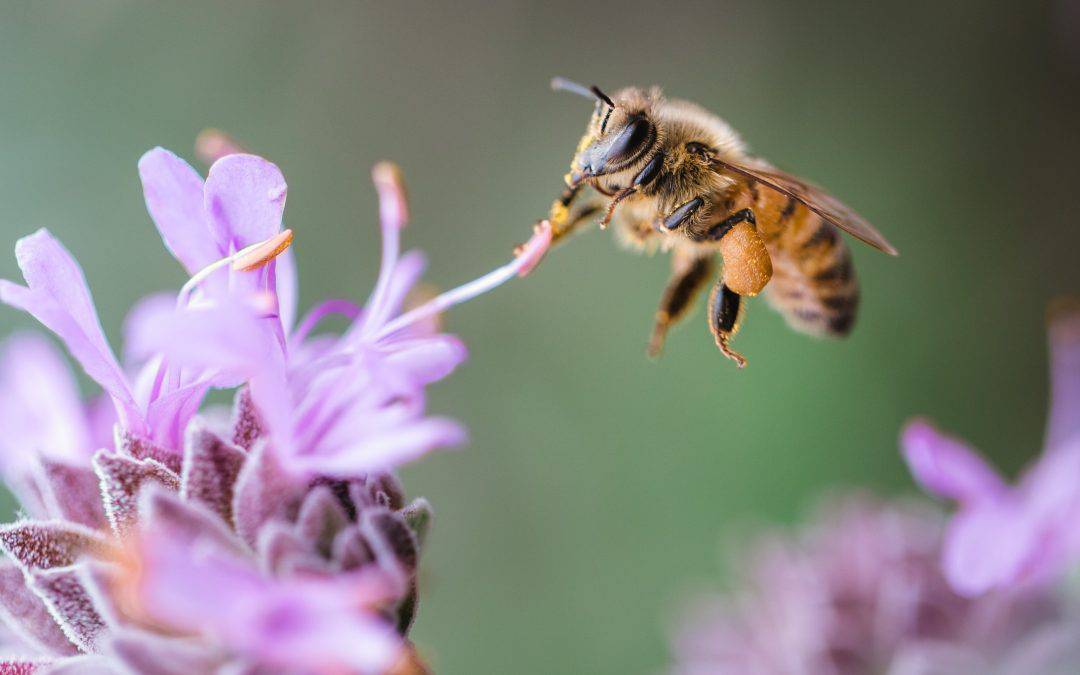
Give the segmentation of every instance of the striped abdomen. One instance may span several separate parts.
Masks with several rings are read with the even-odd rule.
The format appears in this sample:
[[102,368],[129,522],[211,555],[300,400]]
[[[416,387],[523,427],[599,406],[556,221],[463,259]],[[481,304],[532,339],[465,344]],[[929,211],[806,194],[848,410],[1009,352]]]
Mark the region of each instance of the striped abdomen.
[[758,200],[758,227],[772,259],[773,277],[766,289],[768,299],[794,329],[813,335],[839,337],[847,335],[854,325],[859,301],[859,290],[850,253],[838,230],[801,204],[784,196],[763,191]]

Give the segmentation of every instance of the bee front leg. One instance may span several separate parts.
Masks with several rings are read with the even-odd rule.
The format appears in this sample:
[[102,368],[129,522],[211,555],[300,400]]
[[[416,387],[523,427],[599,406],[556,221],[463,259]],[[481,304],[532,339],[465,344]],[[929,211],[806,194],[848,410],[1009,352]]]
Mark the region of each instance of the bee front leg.
[[695,197],[677,208],[669,215],[663,219],[662,225],[665,230],[672,232],[686,225],[704,205],[705,201],[703,197]]
[[729,344],[731,339],[738,330],[742,316],[745,310],[743,298],[728,287],[721,279],[714,288],[710,296],[708,307],[709,326],[718,347],[726,357],[733,360],[739,368],[745,367],[747,363],[746,359],[740,354],[732,349]]
[[600,211],[601,207],[597,200],[591,199],[572,208],[573,203],[581,193],[582,186],[566,187],[560,196],[552,205],[549,217],[552,227],[554,244],[571,234],[580,226]]
[[[558,199],[553,202],[548,219],[552,228],[552,246],[562,241],[601,210],[601,205],[594,199],[578,204],[575,208],[571,208],[573,203],[580,192],[581,187],[567,187]],[[523,248],[524,244],[518,244],[514,249],[514,256],[518,255]]]
[[714,270],[713,256],[710,254],[703,256],[676,249],[672,255],[672,274],[665,289],[658,309],[656,313],[654,327],[650,338],[647,352],[650,357],[657,358],[662,351],[668,329],[685,315],[697,294]]

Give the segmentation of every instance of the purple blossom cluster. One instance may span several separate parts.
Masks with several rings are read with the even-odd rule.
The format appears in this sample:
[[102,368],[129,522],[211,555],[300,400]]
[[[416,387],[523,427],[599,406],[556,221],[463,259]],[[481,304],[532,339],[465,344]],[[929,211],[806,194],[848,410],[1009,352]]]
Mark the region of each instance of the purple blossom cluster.
[[918,483],[929,493],[958,503],[957,513],[947,519],[932,505],[913,502],[886,502],[857,495],[836,500],[797,533],[766,537],[736,561],[735,591],[708,596],[685,614],[674,641],[675,663],[671,671],[678,675],[745,673],[754,675],[887,673],[901,675],[992,673],[1013,675],[1071,673],[1080,671],[1080,617],[1064,578],[1080,561],[1080,337],[1080,305],[1064,301],[1050,310],[1051,405],[1043,454],[1012,487],[963,442],[939,432],[926,420],[911,421],[901,436],[902,453]]
[[901,675],[929,675],[973,673],[1065,673],[1079,661],[1074,639],[1080,625],[1071,619],[1060,596],[1049,589],[1028,590],[1008,589],[969,599],[954,592],[939,568],[943,518],[926,504],[885,502],[862,495],[848,495],[828,504],[799,533],[765,536],[735,563],[735,591],[705,597],[685,613],[675,635],[673,675],[739,674],[754,675],[808,674],[839,675],[882,673]]
[[[364,304],[342,299],[326,300],[296,322],[297,283],[289,230],[281,229],[287,191],[281,171],[271,162],[222,144],[205,180],[181,158],[158,147],[138,162],[146,204],[166,247],[191,277],[177,292],[151,295],[136,305],[125,322],[123,359],[118,361],[104,335],[83,272],[71,254],[45,229],[19,240],[15,253],[26,284],[0,280],[0,300],[31,314],[56,336],[104,395],[88,403],[81,400],[73,375],[50,341],[33,333],[12,336],[0,351],[0,421],[6,425],[0,449],[0,472],[22,505],[23,517],[0,528],[0,618],[6,628],[0,673],[205,673],[259,674],[420,673],[426,669],[406,637],[417,608],[417,564],[432,512],[425,499],[408,502],[392,470],[430,451],[463,443],[466,431],[455,421],[426,414],[425,387],[451,373],[467,356],[462,342],[437,327],[440,312],[530,270],[545,252],[552,234],[545,224],[508,265],[412,309],[410,295],[426,264],[421,253],[399,251],[408,210],[397,168],[382,163],[372,171],[380,203],[382,262],[375,288]],[[201,409],[210,389],[236,389],[233,410]],[[341,335],[317,331],[322,319],[341,314],[349,323]]]
[[917,482],[929,493],[955,502],[958,508],[948,527],[943,555],[943,569],[952,586],[963,595],[974,596],[990,590],[1026,584],[1052,583],[1080,559],[1080,425],[1080,308],[1075,301],[1063,300],[1051,308],[1049,332],[1050,373],[1050,405],[1043,453],[1023,474],[1015,486],[1011,486],[971,448],[959,440],[939,432],[925,419],[910,422],[902,437],[903,455]]

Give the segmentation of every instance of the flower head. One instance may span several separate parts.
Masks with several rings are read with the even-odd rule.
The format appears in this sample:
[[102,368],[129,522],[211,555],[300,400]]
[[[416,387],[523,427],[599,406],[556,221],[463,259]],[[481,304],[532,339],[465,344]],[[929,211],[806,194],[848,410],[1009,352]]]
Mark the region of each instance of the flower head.
[[993,593],[978,599],[967,599],[950,590],[937,565],[941,542],[941,517],[930,508],[908,503],[886,503],[853,494],[832,503],[797,534],[766,537],[736,562],[736,590],[706,598],[685,614],[675,638],[675,665],[671,672],[681,675],[818,673],[828,675],[879,673],[1067,672],[1056,668],[1080,663],[1072,646],[1076,624],[1065,617],[1063,603],[1052,594],[1037,591]]
[[971,448],[920,419],[909,423],[902,435],[903,455],[917,482],[930,493],[956,502],[958,509],[948,528],[943,553],[943,569],[950,584],[961,594],[972,596],[997,588],[1053,580],[1080,557],[1080,534],[1075,525],[1080,515],[1080,391],[1080,309],[1064,303],[1052,313],[1050,328],[1051,404],[1044,451],[1039,459],[1028,468],[1015,486],[1011,486]]
[[[172,361],[249,383],[251,394],[274,449],[286,468],[300,474],[317,474],[344,477],[389,470],[432,449],[462,443],[465,430],[449,419],[424,416],[425,387],[451,373],[468,354],[458,338],[441,333],[432,319],[450,307],[497,286],[527,269],[550,243],[550,227],[540,227],[525,250],[511,262],[480,278],[440,295],[419,307],[403,313],[406,299],[426,265],[420,253],[400,254],[400,238],[407,219],[407,205],[397,169],[385,164],[377,166],[372,174],[379,193],[382,237],[382,262],[375,288],[363,308],[347,300],[329,300],[315,307],[294,330],[278,336],[256,305],[236,296],[202,305],[185,307],[168,317],[158,317],[152,342]],[[312,336],[321,318],[340,313],[352,321],[340,337]]]
[[[541,227],[522,255],[487,275],[405,312],[406,297],[423,269],[423,257],[399,252],[407,208],[397,171],[383,164],[375,170],[383,233],[383,264],[375,290],[364,307],[347,300],[326,300],[293,329],[296,290],[290,231],[281,229],[286,186],[278,167],[253,155],[230,154],[217,158],[205,180],[174,154],[155,148],[138,163],[148,209],[167,247],[191,276],[177,292],[150,296],[135,307],[125,323],[124,366],[107,344],[80,267],[62,245],[45,230],[19,241],[16,252],[27,285],[0,281],[0,299],[30,313],[56,334],[112,401],[111,411],[80,402],[71,374],[47,341],[17,335],[0,351],[0,421],[7,421],[0,466],[31,518],[0,527],[0,548],[11,558],[0,566],[0,617],[21,656],[2,663],[2,672],[178,672],[423,673],[406,637],[417,608],[417,563],[432,511],[422,498],[407,504],[391,469],[434,448],[461,442],[465,430],[453,420],[425,416],[425,387],[450,373],[466,356],[461,341],[438,331],[434,318],[447,308],[525,272],[550,242],[550,228]],[[210,387],[238,387],[231,421],[197,414]],[[320,319],[335,312],[351,319],[341,336],[313,333]]]

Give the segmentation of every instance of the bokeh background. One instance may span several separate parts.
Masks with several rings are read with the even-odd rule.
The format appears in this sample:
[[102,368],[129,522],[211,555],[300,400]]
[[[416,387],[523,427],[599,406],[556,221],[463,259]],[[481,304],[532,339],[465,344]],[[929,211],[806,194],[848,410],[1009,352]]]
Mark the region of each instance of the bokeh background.
[[[430,282],[447,287],[501,264],[552,200],[591,106],[546,88],[556,73],[611,88],[654,83],[725,115],[759,153],[834,190],[876,223],[903,252],[897,260],[854,246],[865,297],[860,326],[846,342],[817,342],[792,333],[762,302],[754,302],[737,345],[751,361],[741,372],[715,353],[699,306],[656,364],[643,351],[668,263],[618,251],[608,233],[589,232],[551,256],[535,275],[453,312],[447,321],[472,349],[471,361],[435,391],[431,409],[463,419],[474,433],[469,448],[427,459],[403,472],[409,489],[433,501],[439,515],[426,560],[417,641],[439,673],[652,672],[666,662],[665,631],[679,599],[699,585],[723,581],[723,546],[751,523],[792,521],[824,492],[854,485],[889,493],[913,491],[895,448],[898,429],[911,414],[927,413],[975,442],[1007,471],[1014,471],[1039,448],[1046,397],[1043,311],[1051,296],[1080,290],[1078,203],[1080,140],[1080,10],[1076,3],[727,1],[706,3],[571,2],[439,3],[113,2],[5,2],[0,5],[0,241],[9,242],[43,224],[55,231],[84,265],[107,331],[116,345],[124,312],[142,293],[180,285],[181,270],[167,257],[143,207],[134,164],[143,151],[159,143],[191,158],[194,135],[207,125],[224,128],[281,165],[290,184],[287,224],[295,229],[304,305],[328,296],[366,297],[377,271],[375,202],[367,171],[379,158],[399,161],[409,178],[415,216],[406,240],[431,254]],[[31,323],[12,310],[0,312],[3,333]],[[13,255],[2,255],[0,275],[18,276]]]

